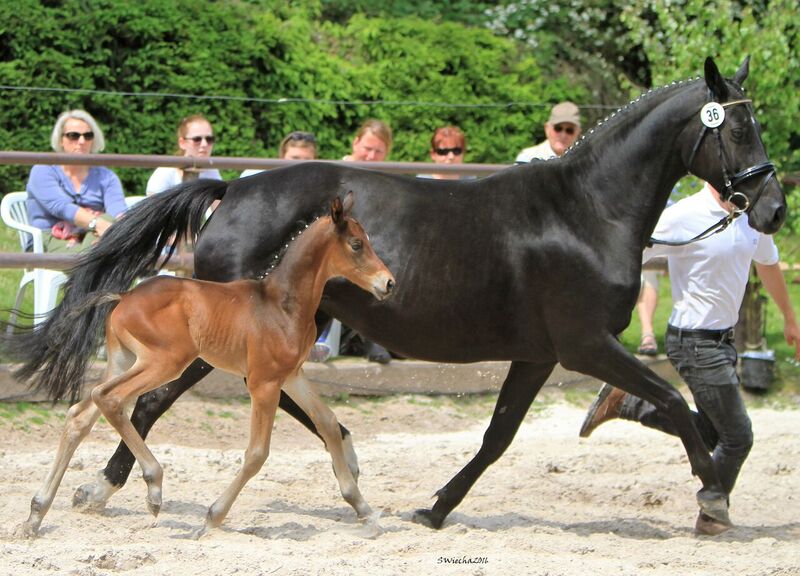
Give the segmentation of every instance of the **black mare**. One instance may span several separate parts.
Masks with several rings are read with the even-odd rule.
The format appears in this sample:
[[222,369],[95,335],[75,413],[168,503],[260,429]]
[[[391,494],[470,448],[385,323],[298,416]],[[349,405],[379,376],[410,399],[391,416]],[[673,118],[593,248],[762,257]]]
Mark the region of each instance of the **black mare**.
[[[72,272],[63,304],[23,342],[27,360],[18,374],[59,398],[77,391],[104,314],[70,319],[75,342],[61,350],[47,349],[47,332],[64,328],[63,318],[92,290],[122,290],[155,261],[169,235],[197,225],[211,200],[222,198],[220,206],[203,229],[195,248],[196,276],[219,281],[260,275],[286,233],[336,196],[354,190],[360,199],[355,215],[372,234],[373,247],[398,278],[395,297],[381,304],[345,281],[330,281],[320,307],[320,324],[335,316],[367,337],[404,356],[446,362],[512,361],[480,450],[438,493],[433,509],[417,511],[416,519],[438,528],[482,474],[509,446],[526,412],[556,363],[595,377],[652,402],[670,415],[679,431],[693,470],[703,483],[697,499],[702,510],[719,521],[728,522],[726,497],[712,462],[681,395],[623,348],[615,336],[627,327],[638,294],[642,251],[675,183],[689,171],[712,185],[741,203],[753,228],[766,233],[776,232],[784,222],[787,204],[761,141],[760,130],[741,86],[750,68],[746,59],[731,81],[724,79],[711,59],[706,60],[705,77],[652,90],[605,120],[559,159],[514,167],[477,181],[439,181],[392,175],[326,163],[306,163],[226,183],[202,180],[179,187],[141,203],[109,231]],[[132,418],[142,437],[175,399],[205,375],[210,368],[198,361],[176,381],[139,399]],[[126,480],[134,459],[122,444],[95,486],[81,487],[75,498],[100,503]],[[726,104],[724,122],[716,130],[703,126],[700,109],[710,100]],[[311,427],[300,406],[283,397],[282,405]]]

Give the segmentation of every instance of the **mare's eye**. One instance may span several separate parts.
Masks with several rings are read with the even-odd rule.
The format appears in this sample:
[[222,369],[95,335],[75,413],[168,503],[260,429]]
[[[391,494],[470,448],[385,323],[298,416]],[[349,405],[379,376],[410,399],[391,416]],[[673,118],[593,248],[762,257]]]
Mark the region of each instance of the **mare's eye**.
[[363,247],[363,243],[361,239],[355,238],[350,241],[350,245],[353,251],[360,251]]

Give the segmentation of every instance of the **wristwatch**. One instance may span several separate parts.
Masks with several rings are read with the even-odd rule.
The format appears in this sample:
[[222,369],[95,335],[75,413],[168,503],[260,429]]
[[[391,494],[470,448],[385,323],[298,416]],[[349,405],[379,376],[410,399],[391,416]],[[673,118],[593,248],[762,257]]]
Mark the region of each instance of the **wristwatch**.
[[94,232],[96,229],[97,222],[97,218],[94,218],[88,222],[87,228],[88,230]]

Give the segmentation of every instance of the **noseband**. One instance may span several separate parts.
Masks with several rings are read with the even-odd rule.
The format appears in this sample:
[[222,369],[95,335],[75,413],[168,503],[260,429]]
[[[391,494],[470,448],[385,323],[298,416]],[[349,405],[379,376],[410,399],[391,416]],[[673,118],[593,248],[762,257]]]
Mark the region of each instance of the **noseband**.
[[[710,126],[703,119],[703,125],[692,149],[687,166],[690,172],[695,157],[706,134],[711,130],[715,136],[718,144],[718,151],[725,189],[719,191],[721,199],[725,202],[729,202],[733,207],[732,211],[721,220],[691,239],[677,242],[659,240],[651,238],[648,245],[655,244],[673,246],[683,246],[706,238],[712,235],[723,231],[731,222],[742,214],[749,212],[759,200],[771,177],[775,176],[775,167],[772,162],[766,161],[744,169],[731,176],[727,164],[727,157],[719,128],[724,121],[724,111],[722,119]],[[763,174],[767,174],[752,201],[744,194],[735,190],[736,186],[748,179]],[[717,105],[723,109],[735,105],[752,103],[752,99],[740,99]],[[714,102],[713,95],[709,94],[709,102]],[[700,115],[706,111],[704,107]]]

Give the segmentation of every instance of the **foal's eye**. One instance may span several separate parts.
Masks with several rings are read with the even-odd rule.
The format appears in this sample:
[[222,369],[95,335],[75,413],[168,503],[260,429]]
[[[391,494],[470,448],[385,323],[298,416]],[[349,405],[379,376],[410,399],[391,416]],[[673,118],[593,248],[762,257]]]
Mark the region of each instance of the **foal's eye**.
[[355,238],[350,241],[350,245],[353,251],[360,251],[363,247],[363,243],[361,239]]

